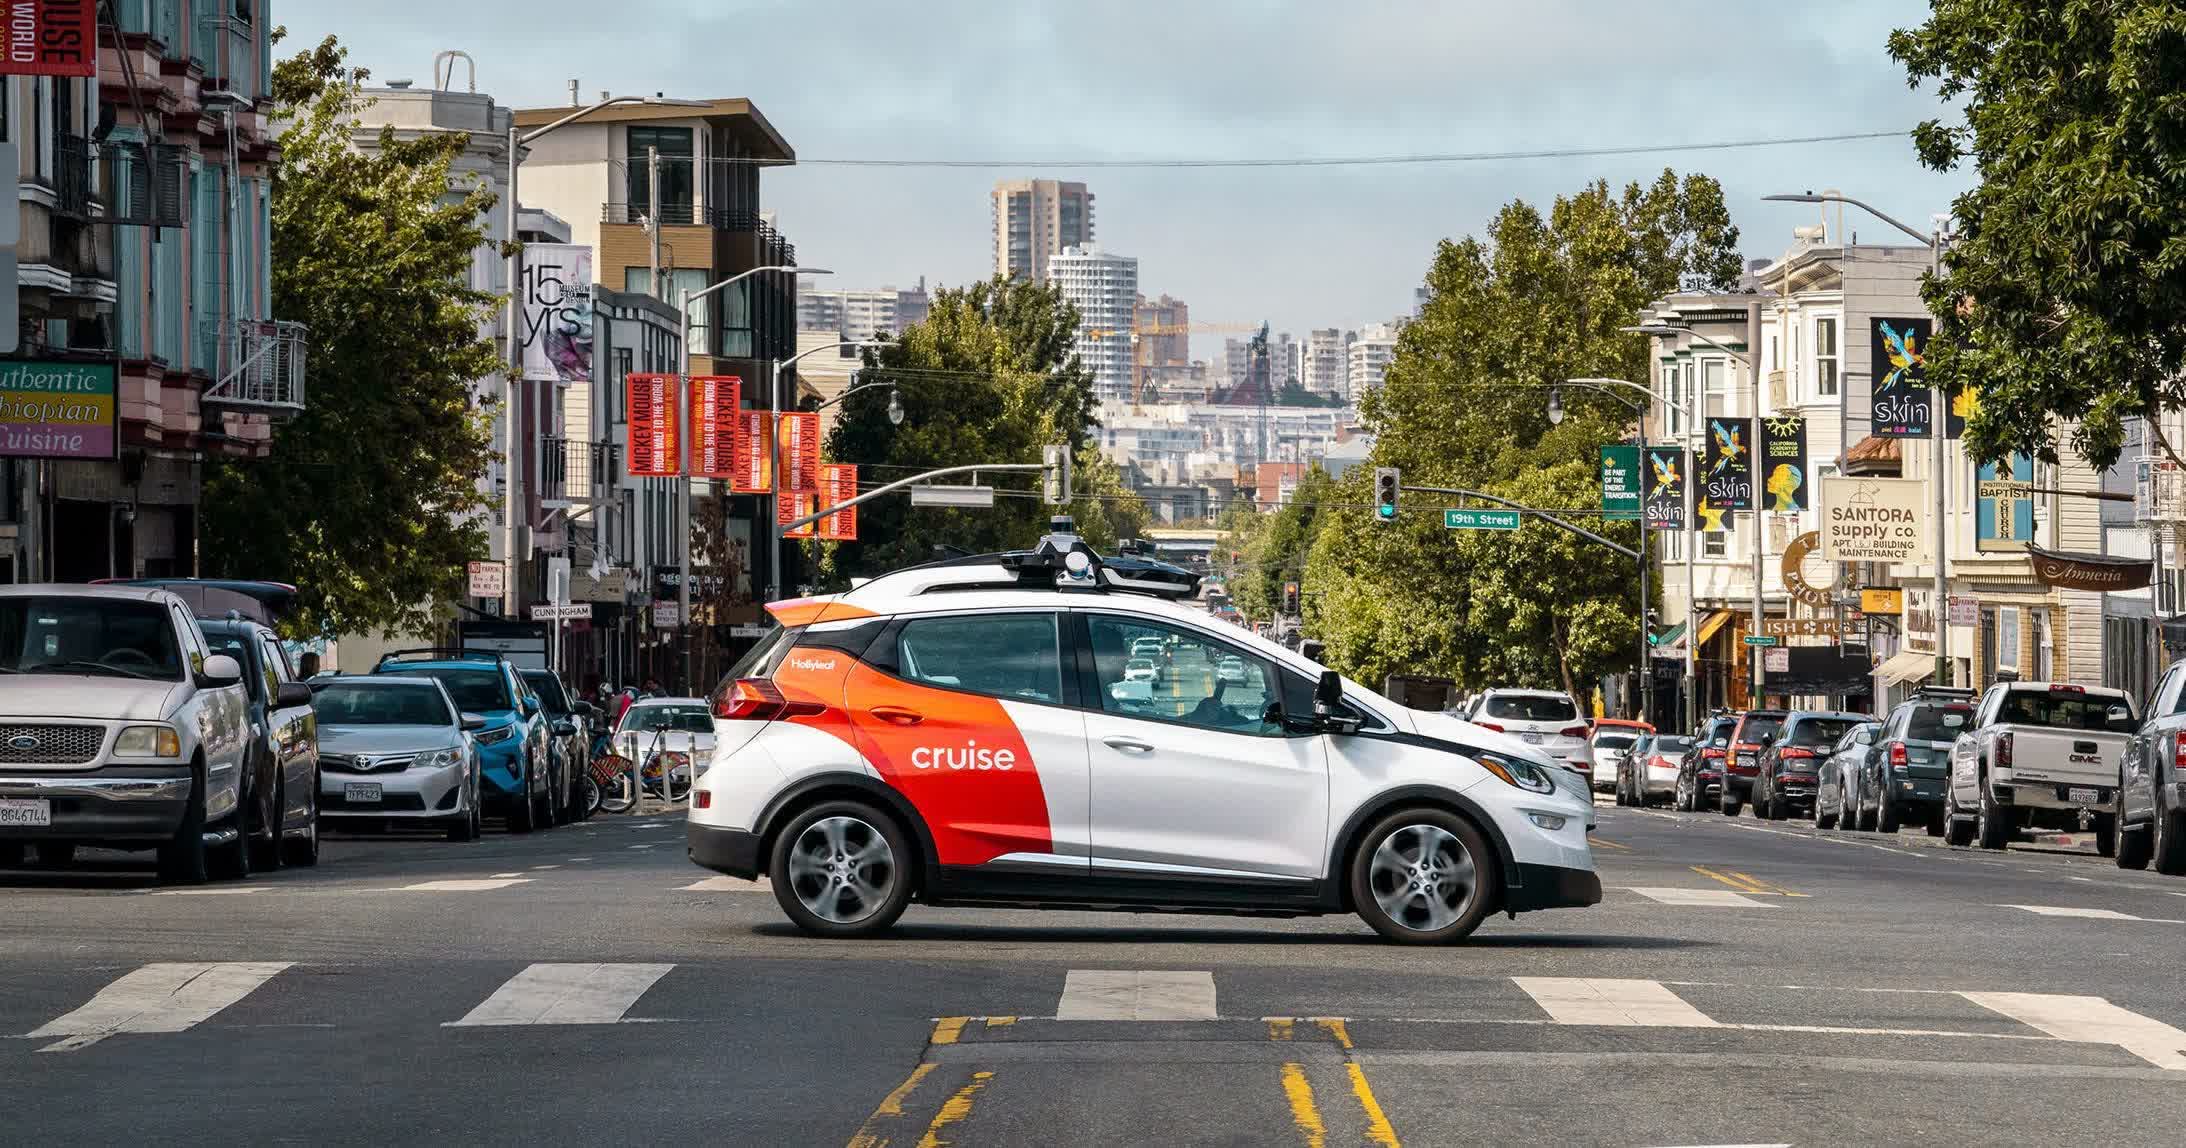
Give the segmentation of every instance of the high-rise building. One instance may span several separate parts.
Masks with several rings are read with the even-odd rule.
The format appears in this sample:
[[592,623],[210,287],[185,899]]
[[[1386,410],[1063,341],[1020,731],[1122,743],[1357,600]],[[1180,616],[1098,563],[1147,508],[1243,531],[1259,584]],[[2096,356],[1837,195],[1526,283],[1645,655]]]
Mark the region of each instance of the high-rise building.
[[1372,324],[1363,329],[1349,345],[1347,353],[1347,398],[1354,403],[1383,383],[1389,361],[1394,357],[1398,329],[1389,324]]
[[846,340],[866,339],[878,334],[893,338],[907,327],[923,320],[930,309],[930,301],[922,276],[916,289],[904,290],[888,287],[877,290],[800,290],[798,300],[798,327],[800,331],[833,331]]
[[1182,397],[1187,393],[1204,395],[1204,384],[1195,387],[1191,379],[1189,309],[1186,303],[1164,294],[1154,301],[1141,296],[1137,300],[1134,323],[1136,383],[1143,395],[1164,401]]
[[1303,347],[1300,377],[1300,383],[1307,391],[1323,395],[1344,396],[1348,390],[1348,348],[1354,336],[1352,332],[1331,328],[1310,331]]
[[[1272,332],[1268,338],[1269,381],[1272,388],[1279,391],[1285,386],[1298,381],[1301,377],[1302,345],[1293,341],[1287,332]],[[1230,338],[1225,341],[1225,359],[1226,385],[1233,390],[1246,386],[1249,382],[1248,367],[1249,339]]]
[[1076,345],[1081,361],[1094,373],[1097,397],[1122,400],[1133,397],[1133,360],[1132,333],[1136,307],[1138,266],[1135,258],[1103,252],[1097,245],[1070,247],[1049,258],[1047,279],[1058,286],[1064,298],[1076,307],[1080,321]]
[[1049,260],[1066,249],[1091,245],[1094,241],[1094,195],[1081,183],[1037,179],[998,182],[992,192],[995,274],[1038,282],[1049,280]]

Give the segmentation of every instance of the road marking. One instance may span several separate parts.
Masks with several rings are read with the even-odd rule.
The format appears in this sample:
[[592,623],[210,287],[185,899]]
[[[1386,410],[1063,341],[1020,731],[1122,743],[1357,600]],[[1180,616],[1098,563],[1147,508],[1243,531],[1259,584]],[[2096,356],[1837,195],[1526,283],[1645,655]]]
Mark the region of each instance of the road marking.
[[2186,1071],[2186,1032],[2115,1005],[2100,997],[1996,992],[1960,992],[1965,999],[2058,1038],[2077,1042],[2114,1044],[2162,1069]]
[[2042,916],[2178,924],[2186,922],[2174,919],[2151,919],[2112,910],[2074,907],[2013,904],[2006,904],[1997,906],[2019,909]]
[[962,1016],[938,1018],[929,1038],[929,1045],[948,1045],[957,1043],[963,1029],[970,1018]]
[[658,843],[647,843],[628,846],[626,848],[633,850],[645,850],[657,847]]
[[504,873],[496,873],[490,875],[491,879],[502,879],[521,878],[523,873],[517,872],[508,872]]
[[555,870],[561,866],[554,864],[544,864],[531,867],[534,871]]
[[1627,845],[1596,836],[1588,838],[1592,845],[1601,846],[1624,851],[1630,851],[1631,847]]
[[939,1065],[928,1060],[917,1065],[909,1076],[883,1099],[847,1143],[847,1148],[882,1148],[888,1141],[880,1135],[879,1125],[886,1120],[903,1116],[903,1104],[913,1090]]
[[461,892],[492,891],[523,883],[527,883],[532,879],[520,878],[450,879],[430,881],[399,887],[395,891]]
[[172,896],[217,896],[260,893],[268,890],[270,886],[220,886],[216,887],[157,890],[151,891],[151,895]]
[[1269,1028],[1269,1040],[1277,1042],[1285,1042],[1294,1040],[1295,1025],[1294,1018],[1265,1018]]
[[89,1002],[25,1035],[32,1038],[67,1037],[38,1051],[74,1051],[117,1033],[168,1033],[185,1031],[233,1004],[291,965],[286,962],[253,962],[249,963],[155,963],[142,966],[101,989]]
[[764,879],[751,881],[725,876],[717,876],[679,887],[679,891],[764,893],[770,891],[770,886]]
[[1360,1063],[1354,1058],[1346,1061],[1346,1068],[1351,1080],[1352,1090],[1367,1119],[1366,1135],[1368,1140],[1385,1148],[1400,1148],[1400,1143],[1392,1126],[1369,1086]]
[[1058,1020],[1216,1020],[1216,993],[1211,971],[1164,972],[1133,970],[1069,970],[1056,1015]]
[[675,966],[671,964],[580,964],[534,963],[505,983],[461,1019],[442,1027],[615,1024],[621,1022],[624,1014],[650,987]]
[[1703,866],[1694,865],[1688,867],[1693,871],[1729,886],[1741,892],[1750,893],[1765,893],[1770,892],[1752,879],[1741,874],[1722,872]]
[[1759,879],[1740,871],[1724,870],[1728,875],[1754,886],[1754,891],[1766,894],[1797,898],[1808,897],[1808,894],[1794,892],[1785,887]]
[[1302,1135],[1308,1148],[1324,1148],[1326,1136],[1326,1130],[1301,1063],[1287,1062],[1281,1066],[1281,1084],[1288,1100],[1293,1122]]
[[1511,979],[1559,1024],[1696,1028],[1723,1027],[1658,982],[1653,980],[1582,978],[1516,977]]
[[1686,906],[1721,907],[1750,907],[1771,908],[1775,907],[1736,892],[1720,889],[1691,889],[1660,887],[1628,887],[1631,891],[1663,904]]
[[570,857],[566,860],[571,863],[588,862],[594,859],[590,857]]
[[960,1089],[943,1104],[918,1142],[918,1148],[942,1148],[950,1142],[940,1139],[940,1133],[951,1125],[959,1123],[969,1117],[976,1097],[995,1074],[990,1071],[977,1071],[972,1074],[972,1081]]

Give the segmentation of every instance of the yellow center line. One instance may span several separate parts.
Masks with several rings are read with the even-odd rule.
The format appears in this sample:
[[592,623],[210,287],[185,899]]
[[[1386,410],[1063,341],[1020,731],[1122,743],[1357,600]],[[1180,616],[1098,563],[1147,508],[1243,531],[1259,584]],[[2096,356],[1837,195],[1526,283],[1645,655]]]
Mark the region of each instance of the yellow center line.
[[1288,1099],[1294,1124],[1300,1131],[1308,1148],[1324,1148],[1326,1129],[1301,1064],[1288,1061],[1281,1066],[1282,1085]]
[[1384,1148],[1400,1148],[1400,1142],[1390,1122],[1374,1095],[1359,1063],[1354,1059],[1347,1061],[1345,1066],[1351,1079],[1352,1090],[1367,1119],[1367,1139]]
[[1761,886],[1750,878],[1740,878],[1699,865],[1689,866],[1692,871],[1716,880],[1742,892],[1764,894],[1771,894],[1772,890]]
[[963,1029],[970,1018],[961,1016],[938,1018],[930,1038],[930,1045],[945,1045],[957,1043]]
[[940,1138],[939,1133],[951,1125],[962,1122],[970,1115],[974,1100],[994,1074],[990,1071],[980,1071],[973,1074],[972,1082],[960,1089],[944,1103],[918,1142],[918,1148],[945,1148],[950,1142]]
[[1727,871],[1733,876],[1759,887],[1760,891],[1769,892],[1788,897],[1807,897],[1807,894],[1793,892],[1781,886],[1766,882],[1739,871]]
[[1269,1026],[1269,1037],[1271,1041],[1289,1041],[1293,1039],[1294,1033],[1294,1021],[1287,1018],[1269,1018],[1267,1022]]
[[1354,1047],[1343,1018],[1315,1018],[1315,1023],[1325,1031],[1335,1043],[1348,1051]]
[[1014,1016],[993,1016],[984,1018],[984,1023],[988,1028],[1010,1026],[1015,1024],[1018,1018]]
[[903,1116],[903,1103],[916,1086],[938,1067],[937,1063],[929,1061],[918,1065],[906,1079],[887,1095],[847,1143],[847,1148],[880,1148],[888,1142],[880,1134],[878,1125],[884,1120]]
[[1629,851],[1631,847],[1627,845],[1596,836],[1588,838],[1591,844],[1619,850]]

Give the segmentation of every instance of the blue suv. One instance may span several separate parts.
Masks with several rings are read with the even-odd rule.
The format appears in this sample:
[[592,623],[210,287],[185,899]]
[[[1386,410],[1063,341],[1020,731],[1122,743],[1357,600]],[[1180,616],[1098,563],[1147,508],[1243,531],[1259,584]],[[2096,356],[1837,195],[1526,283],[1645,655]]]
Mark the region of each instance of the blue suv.
[[470,734],[480,754],[481,799],[487,811],[505,815],[511,832],[523,833],[557,824],[560,806],[553,796],[566,790],[567,779],[554,776],[560,765],[551,751],[550,719],[538,697],[507,658],[490,651],[430,648],[392,651],[381,658],[373,671],[438,679],[461,711],[483,716],[486,725]]

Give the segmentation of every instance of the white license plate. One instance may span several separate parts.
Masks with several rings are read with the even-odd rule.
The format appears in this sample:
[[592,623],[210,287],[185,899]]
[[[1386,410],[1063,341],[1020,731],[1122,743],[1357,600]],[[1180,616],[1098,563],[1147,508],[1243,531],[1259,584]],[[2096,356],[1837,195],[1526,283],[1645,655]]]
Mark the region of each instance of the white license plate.
[[1532,733],[1529,732],[1520,734],[1523,741],[1528,744],[1541,744],[1544,739],[1544,735],[1537,733]]
[[18,799],[0,798],[0,827],[51,827],[51,808],[48,799]]
[[344,798],[346,803],[376,804],[383,801],[382,785],[378,783],[344,783]]
[[2094,805],[2100,802],[2101,794],[2100,790],[2089,788],[2070,788],[2068,792],[2068,800],[2079,805]]

